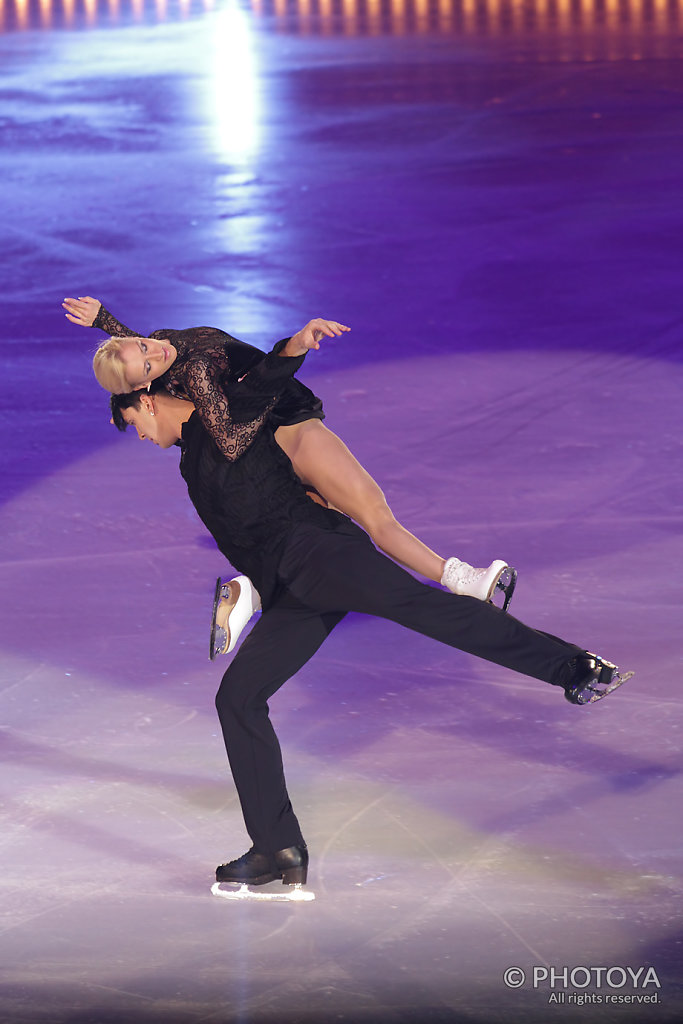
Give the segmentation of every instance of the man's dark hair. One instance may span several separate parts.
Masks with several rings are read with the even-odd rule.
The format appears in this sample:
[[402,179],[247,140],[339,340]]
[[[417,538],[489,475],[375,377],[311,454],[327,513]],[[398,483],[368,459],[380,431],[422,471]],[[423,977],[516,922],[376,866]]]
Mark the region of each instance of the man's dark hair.
[[140,408],[141,396],[145,393],[154,394],[158,391],[163,390],[163,385],[159,384],[155,381],[151,382],[148,393],[147,389],[141,390],[136,390],[129,393],[110,395],[110,403],[111,417],[114,424],[119,431],[125,431],[128,425],[123,417],[123,410],[133,407]]

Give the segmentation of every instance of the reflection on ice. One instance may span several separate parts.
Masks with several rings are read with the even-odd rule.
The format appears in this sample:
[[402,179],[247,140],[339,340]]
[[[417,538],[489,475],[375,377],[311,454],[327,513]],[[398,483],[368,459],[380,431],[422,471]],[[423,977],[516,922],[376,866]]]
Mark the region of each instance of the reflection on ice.
[[216,15],[213,24],[213,74],[210,97],[219,150],[234,161],[247,160],[256,147],[258,136],[258,108],[255,65],[251,45],[249,15],[239,8],[236,2],[232,2]]

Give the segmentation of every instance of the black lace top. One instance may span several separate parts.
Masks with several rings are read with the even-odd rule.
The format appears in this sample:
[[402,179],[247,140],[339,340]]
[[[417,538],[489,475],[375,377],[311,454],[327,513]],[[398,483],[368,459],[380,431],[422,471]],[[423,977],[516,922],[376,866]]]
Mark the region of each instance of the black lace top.
[[235,460],[243,454],[268,418],[273,429],[312,418],[324,418],[321,400],[297,380],[289,379],[279,395],[275,390],[268,370],[269,360],[282,358],[278,354],[289,338],[279,342],[268,355],[218,329],[204,326],[180,330],[164,329],[155,331],[148,335],[140,335],[127,327],[101,306],[92,326],[118,337],[147,337],[171,342],[178,354],[170,368],[158,379],[170,394],[193,402],[204,426],[227,460]]

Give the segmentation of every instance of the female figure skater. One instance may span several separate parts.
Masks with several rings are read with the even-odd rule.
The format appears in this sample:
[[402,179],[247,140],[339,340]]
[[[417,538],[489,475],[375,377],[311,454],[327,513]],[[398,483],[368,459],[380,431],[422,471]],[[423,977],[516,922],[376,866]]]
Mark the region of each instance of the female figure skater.
[[[251,422],[250,438],[269,416],[278,444],[285,451],[302,482],[360,525],[380,549],[401,564],[446,587],[455,594],[491,600],[496,590],[500,590],[507,610],[516,583],[517,571],[498,558],[488,568],[476,568],[454,556],[444,559],[404,528],[394,517],[379,486],[349,451],[344,442],[322,424],[322,401],[296,379],[276,401],[249,421],[247,404],[241,403],[240,432],[231,430],[232,422],[226,387],[242,379],[264,359],[264,353],[215,328],[200,327],[183,330],[158,329],[146,337],[140,336],[116,319],[93,297],[66,298],[62,304],[71,323],[99,328],[112,336],[97,349],[92,365],[99,383],[110,393],[121,394],[146,388],[155,380],[173,396],[192,400],[207,431],[228,460],[239,458],[244,447],[244,420]],[[350,328],[333,321],[320,321],[322,334],[339,335]],[[255,389],[258,385],[258,374],[252,374]]]

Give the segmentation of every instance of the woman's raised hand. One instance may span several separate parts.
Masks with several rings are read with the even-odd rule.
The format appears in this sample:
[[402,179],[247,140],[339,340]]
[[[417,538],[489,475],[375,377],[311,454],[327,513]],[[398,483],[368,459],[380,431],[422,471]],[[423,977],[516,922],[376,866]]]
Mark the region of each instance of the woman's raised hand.
[[66,312],[66,317],[72,322],[82,326],[88,327],[92,326],[102,304],[95,298],[88,296],[76,298],[65,298],[62,305]]
[[291,338],[281,353],[288,356],[301,356],[311,349],[320,349],[320,340],[325,336],[333,337],[349,331],[349,327],[336,321],[319,318],[315,318]]

